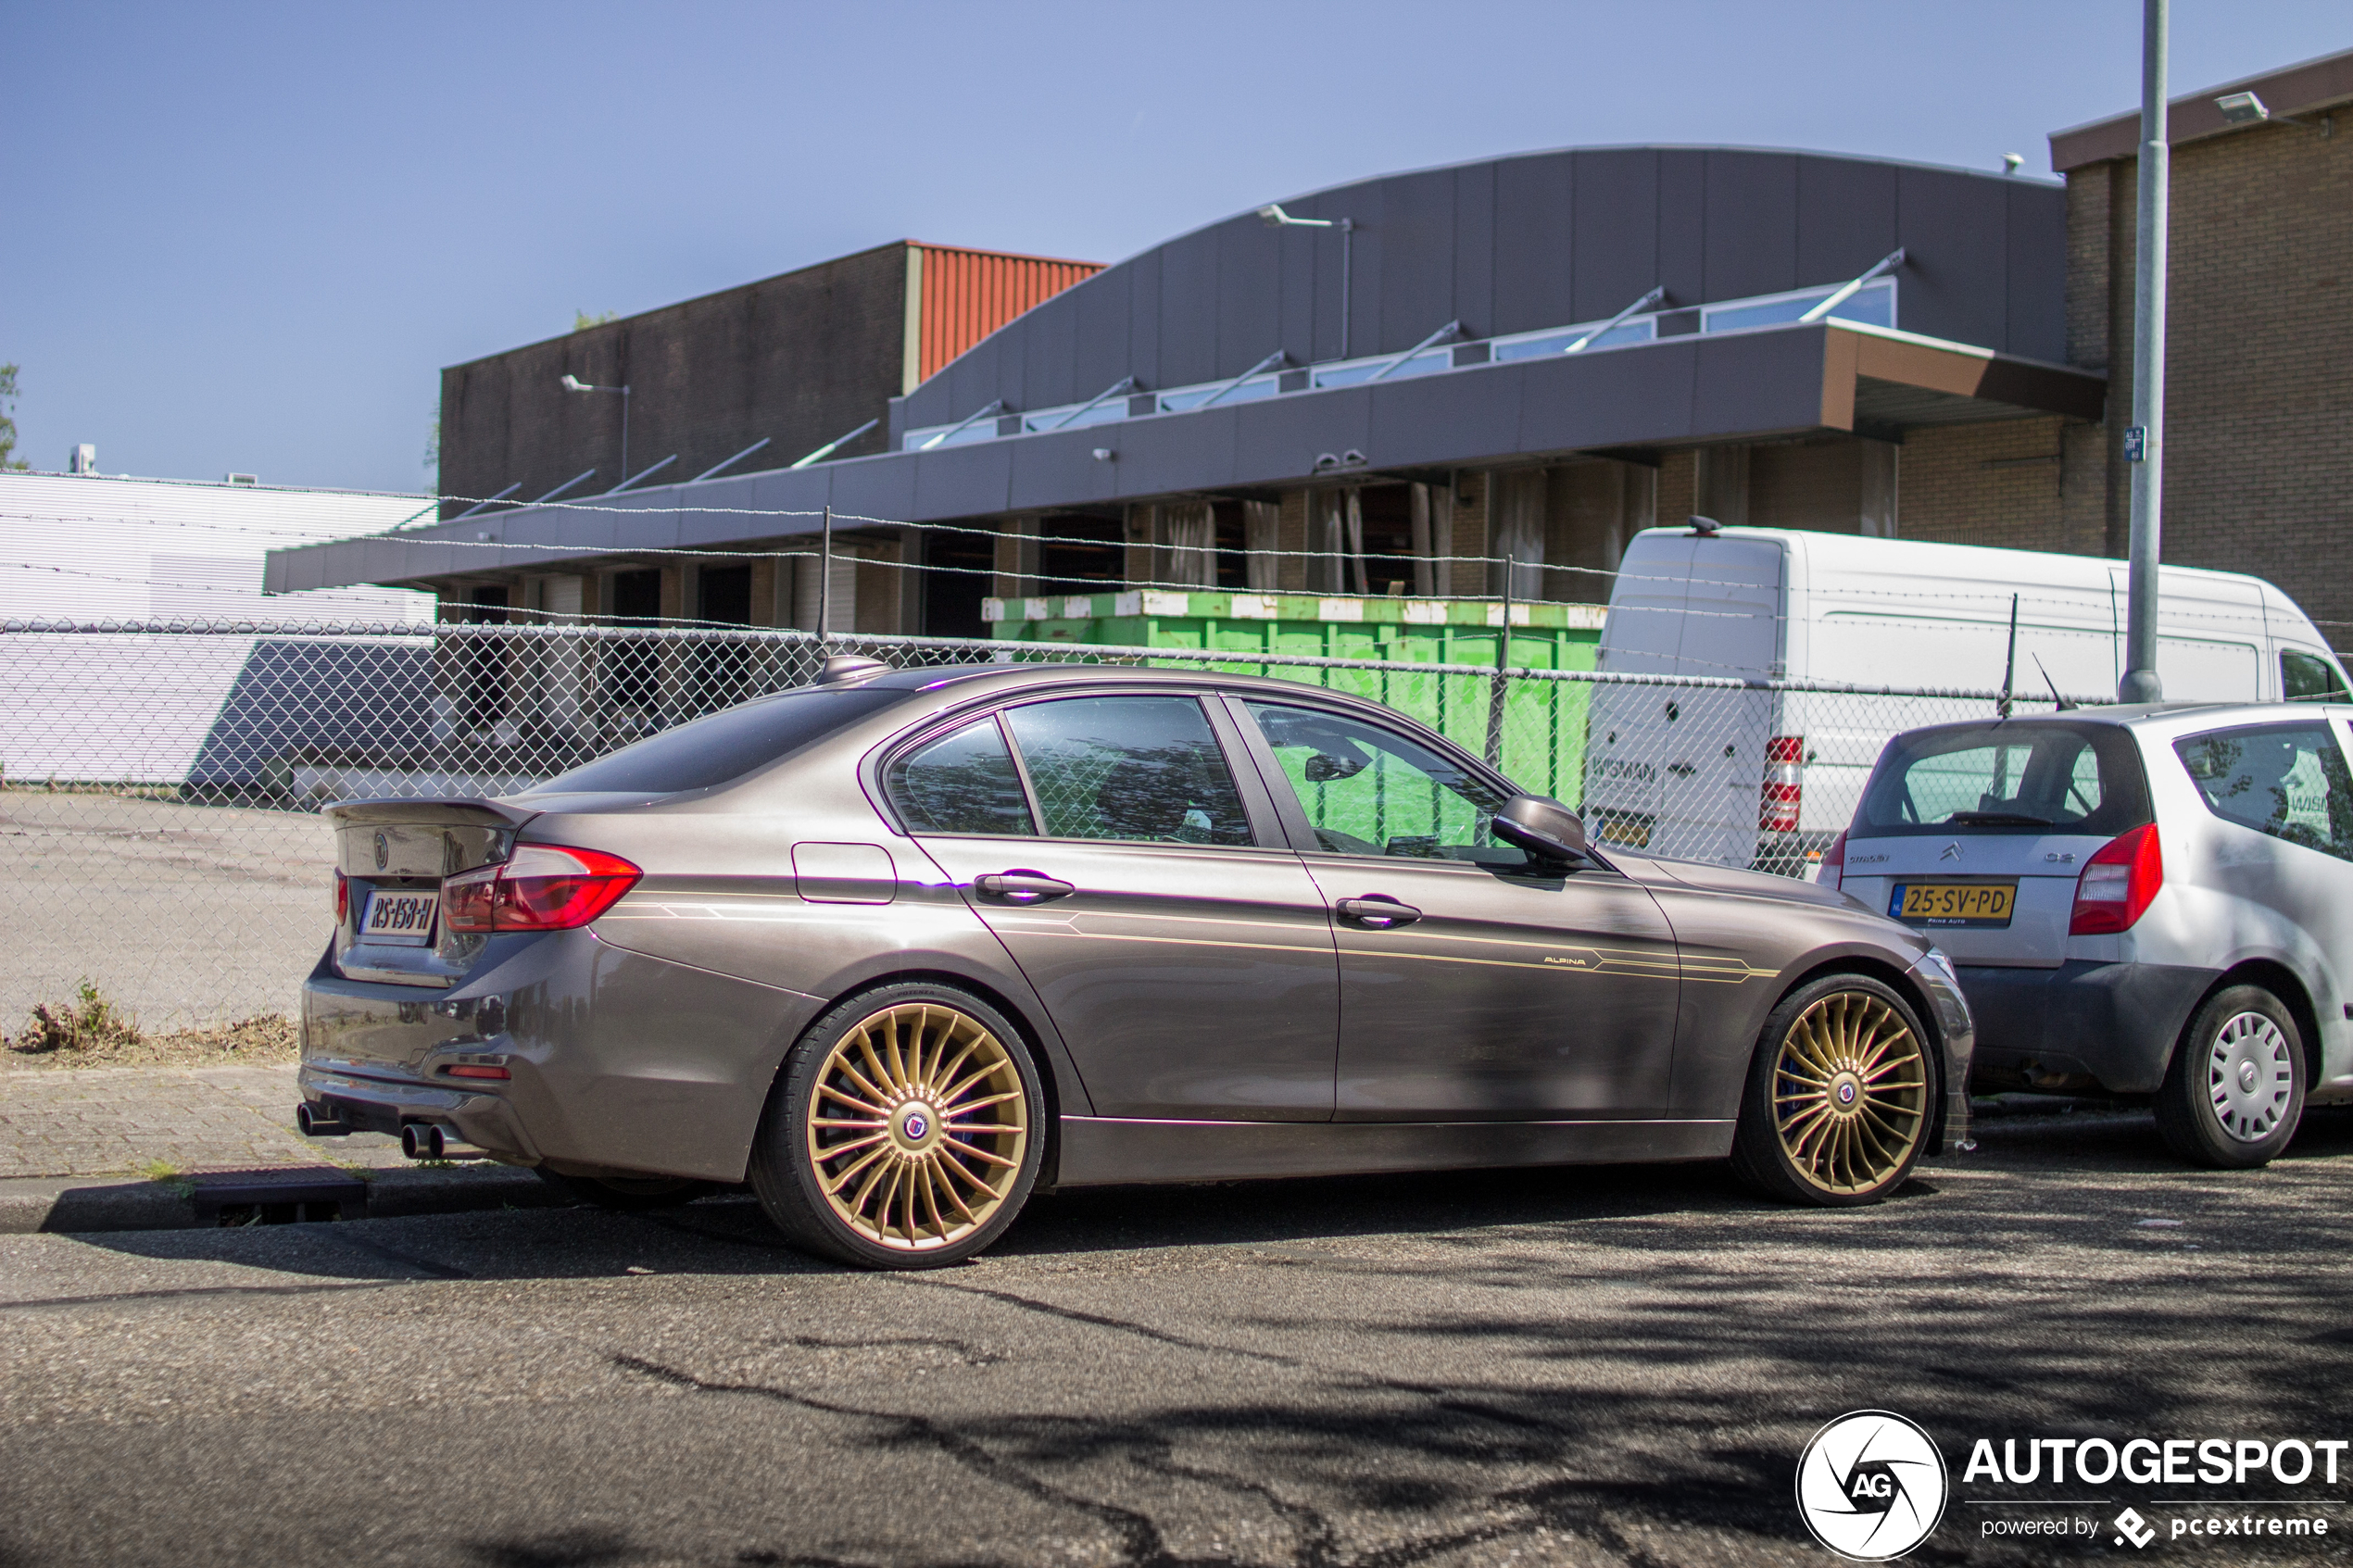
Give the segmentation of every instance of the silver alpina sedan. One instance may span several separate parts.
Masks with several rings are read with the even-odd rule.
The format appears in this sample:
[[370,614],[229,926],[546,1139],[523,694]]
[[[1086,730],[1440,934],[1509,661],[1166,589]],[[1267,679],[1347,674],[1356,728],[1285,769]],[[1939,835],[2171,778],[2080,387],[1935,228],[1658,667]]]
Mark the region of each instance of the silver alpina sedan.
[[1595,849],[1567,808],[1525,794],[1442,738],[1377,705],[1290,682],[1127,667],[1009,665],[902,671],[837,657],[820,682],[680,725],[511,797],[356,802],[329,809],[340,840],[335,935],[305,986],[300,1118],[308,1133],[396,1132],[413,1154],[485,1153],[611,1207],[673,1202],[745,1181],[796,1245],[858,1265],[944,1265],[990,1245],[1039,1188],[1449,1168],[1726,1159],[1746,1181],[1784,1199],[1835,1207],[1874,1201],[1904,1180],[1921,1154],[1965,1136],[1971,1021],[1950,968],[1926,937],[1831,892],[1760,874]]

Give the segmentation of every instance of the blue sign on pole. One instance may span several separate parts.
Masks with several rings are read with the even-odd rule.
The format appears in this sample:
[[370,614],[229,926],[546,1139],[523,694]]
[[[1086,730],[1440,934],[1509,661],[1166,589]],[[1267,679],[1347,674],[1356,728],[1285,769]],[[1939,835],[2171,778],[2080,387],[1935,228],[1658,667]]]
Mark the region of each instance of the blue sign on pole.
[[2145,460],[2146,427],[2136,425],[2127,428],[2122,433],[2123,456],[2126,462],[2136,463]]

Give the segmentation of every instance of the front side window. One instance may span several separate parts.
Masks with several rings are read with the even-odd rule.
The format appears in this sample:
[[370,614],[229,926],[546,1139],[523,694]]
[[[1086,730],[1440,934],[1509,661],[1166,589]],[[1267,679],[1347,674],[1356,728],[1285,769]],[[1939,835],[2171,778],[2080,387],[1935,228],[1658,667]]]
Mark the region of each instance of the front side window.
[[1239,847],[1253,844],[1253,835],[1222,750],[1196,697],[1155,695],[1063,698],[1012,708],[1003,715],[1029,777],[1043,831],[1050,837]]
[[1312,709],[1253,700],[1248,706],[1323,849],[1338,854],[1460,860],[1505,869],[1527,864],[1525,852],[1492,841],[1490,823],[1510,797],[1436,751],[1386,729]]
[[2035,720],[1916,731],[1892,744],[1868,786],[1852,831],[1857,836],[2053,832],[2114,836],[2149,820],[2145,773],[2130,734],[2112,726]]
[[2347,701],[2348,695],[2335,667],[2326,659],[2306,652],[2284,650],[2280,654],[2283,694],[2288,701]]
[[2326,726],[2315,724],[2254,726],[2214,732],[2176,741],[2174,748],[2209,810],[2222,819],[2276,838],[2353,861],[2353,777]]
[[1033,836],[1035,829],[1020,779],[994,716],[972,721],[908,753],[891,766],[886,790],[912,833]]

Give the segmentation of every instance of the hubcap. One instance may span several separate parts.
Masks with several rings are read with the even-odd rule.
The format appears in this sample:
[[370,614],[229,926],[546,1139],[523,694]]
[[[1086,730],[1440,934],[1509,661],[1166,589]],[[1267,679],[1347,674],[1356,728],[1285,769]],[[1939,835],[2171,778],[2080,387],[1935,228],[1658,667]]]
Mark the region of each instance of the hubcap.
[[2286,1112],[2294,1085],[2292,1047],[2275,1022],[2265,1014],[2250,1011],[2233,1016],[2217,1034],[2208,1058],[2208,1090],[2219,1123],[2224,1134],[2240,1142],[2256,1143],[2273,1134]]
[[848,1031],[826,1056],[806,1114],[805,1145],[834,1217],[868,1241],[901,1250],[923,1251],[947,1246],[983,1225],[1000,1209],[1023,1161],[1028,1133],[1026,1093],[1006,1046],[975,1019],[945,1005],[912,1003],[878,1011]]
[[1849,1194],[1872,1190],[1902,1168],[1919,1141],[1928,1112],[1928,1068],[1919,1041],[1895,1010],[1868,992],[1841,992],[1818,999],[1794,1022],[1780,1044],[1775,1068],[1773,1098],[1775,1120],[1782,1148],[1803,1179],[1828,1192]]

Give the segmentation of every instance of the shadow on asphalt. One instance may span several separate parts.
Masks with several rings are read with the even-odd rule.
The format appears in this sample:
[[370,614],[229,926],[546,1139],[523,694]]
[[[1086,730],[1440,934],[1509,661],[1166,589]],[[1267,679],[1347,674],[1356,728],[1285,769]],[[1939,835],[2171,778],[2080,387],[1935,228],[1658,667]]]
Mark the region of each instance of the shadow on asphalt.
[[[2093,1110],[2003,1115],[1979,1123],[1977,1150],[1937,1157],[1885,1203],[1860,1210],[1816,1210],[1777,1205],[1745,1192],[1721,1162],[1474,1172],[1072,1190],[1036,1198],[988,1260],[1071,1262],[1095,1256],[1209,1248],[1277,1248],[1296,1261],[1336,1264],[1365,1239],[1422,1261],[1396,1266],[1460,1268],[1491,1281],[1528,1267],[1556,1274],[1564,1248],[1630,1248],[1705,1275],[1736,1268],[1740,1248],[1797,1243],[1823,1256],[1909,1249],[1944,1274],[1994,1264],[2003,1250],[2062,1241],[2144,1252],[2153,1244],[2192,1245],[2187,1232],[2141,1228],[2143,1219],[2176,1220],[2244,1252],[2309,1246],[2325,1231],[2353,1250],[2353,1218],[2297,1202],[2303,1178],[2353,1154],[2353,1108],[2315,1110],[2286,1156],[2264,1172],[2199,1172],[2172,1159],[2145,1110]],[[132,1256],[221,1261],[338,1281],[580,1279],[645,1273],[748,1275],[852,1273],[790,1249],[749,1196],[729,1193],[671,1210],[625,1214],[577,1207],[240,1228],[83,1234],[82,1243]],[[2294,1216],[2294,1235],[2278,1231],[2284,1205]]]

